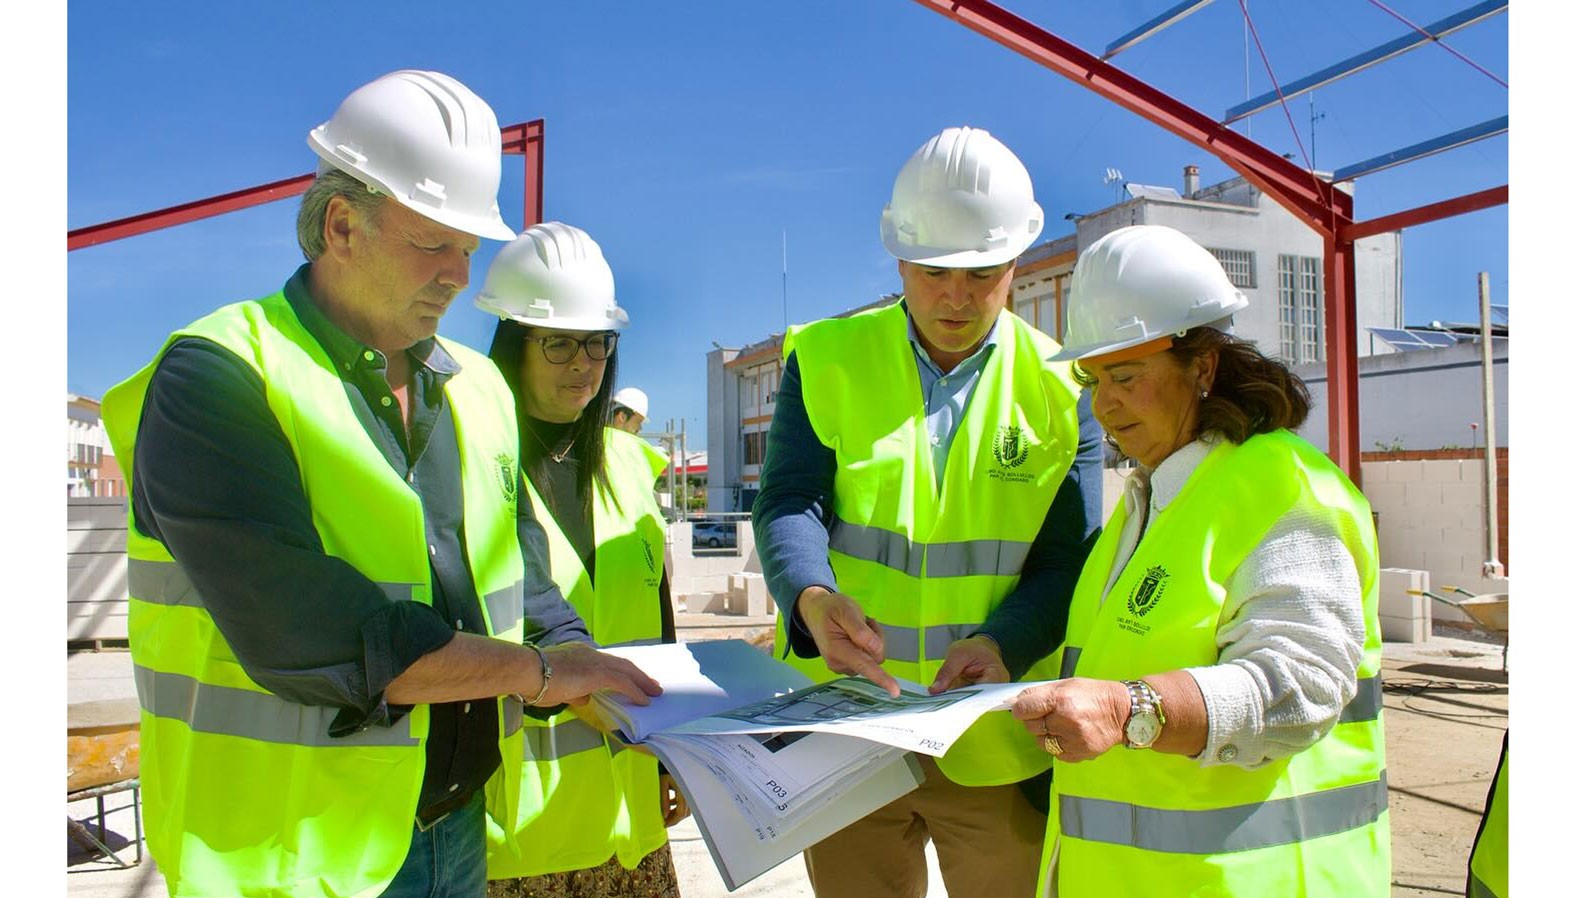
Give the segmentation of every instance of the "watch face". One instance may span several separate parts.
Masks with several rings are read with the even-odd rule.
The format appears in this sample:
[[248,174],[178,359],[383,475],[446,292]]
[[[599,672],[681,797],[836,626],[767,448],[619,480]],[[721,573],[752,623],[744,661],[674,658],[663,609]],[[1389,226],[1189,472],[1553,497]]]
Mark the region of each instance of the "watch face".
[[1156,715],[1150,711],[1140,711],[1132,714],[1126,726],[1126,736],[1132,745],[1138,747],[1146,747],[1152,744],[1157,736],[1160,726]]

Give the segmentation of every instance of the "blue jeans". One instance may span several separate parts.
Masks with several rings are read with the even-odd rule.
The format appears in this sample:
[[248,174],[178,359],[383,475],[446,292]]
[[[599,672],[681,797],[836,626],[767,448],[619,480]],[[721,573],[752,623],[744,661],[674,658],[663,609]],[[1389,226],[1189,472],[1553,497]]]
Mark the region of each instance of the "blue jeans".
[[425,832],[414,826],[410,850],[402,866],[380,898],[484,898],[486,889],[485,807],[483,793],[479,790],[464,807],[455,811]]

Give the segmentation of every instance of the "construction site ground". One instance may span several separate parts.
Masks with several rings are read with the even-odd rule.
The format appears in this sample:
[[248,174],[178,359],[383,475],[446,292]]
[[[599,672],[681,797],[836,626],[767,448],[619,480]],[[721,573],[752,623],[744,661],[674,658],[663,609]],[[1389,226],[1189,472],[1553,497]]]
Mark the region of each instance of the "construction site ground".
[[[1436,625],[1432,640],[1416,644],[1391,643],[1384,646],[1385,718],[1393,855],[1392,895],[1398,898],[1426,898],[1463,894],[1467,860],[1507,724],[1508,678],[1501,669],[1502,650],[1492,637]],[[151,856],[125,870],[107,858],[91,855],[68,837],[66,867],[69,898],[161,898],[168,893]],[[134,695],[128,652],[110,650],[71,654],[67,660],[69,702],[86,701]],[[669,830],[681,891],[685,898],[717,898],[728,895],[692,818]],[[750,618],[679,612],[677,622],[682,641],[740,638],[769,646],[773,617]],[[812,896],[801,860],[795,857],[731,894],[743,898]],[[133,858],[131,792],[106,797],[107,844],[129,863]],[[96,830],[96,805],[90,800],[68,805],[68,815]],[[947,895],[931,849],[929,897]]]

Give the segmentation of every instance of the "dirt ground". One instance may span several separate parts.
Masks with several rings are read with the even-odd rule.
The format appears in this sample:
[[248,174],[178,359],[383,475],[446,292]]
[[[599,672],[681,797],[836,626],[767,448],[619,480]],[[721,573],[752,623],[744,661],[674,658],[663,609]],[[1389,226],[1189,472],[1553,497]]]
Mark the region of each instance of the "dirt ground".
[[1435,898],[1439,895],[1463,895],[1469,854],[1507,726],[1508,677],[1500,671],[1500,651],[1497,647],[1459,642],[1456,648],[1402,653],[1399,646],[1384,646],[1385,720],[1393,853],[1392,894],[1396,898]]

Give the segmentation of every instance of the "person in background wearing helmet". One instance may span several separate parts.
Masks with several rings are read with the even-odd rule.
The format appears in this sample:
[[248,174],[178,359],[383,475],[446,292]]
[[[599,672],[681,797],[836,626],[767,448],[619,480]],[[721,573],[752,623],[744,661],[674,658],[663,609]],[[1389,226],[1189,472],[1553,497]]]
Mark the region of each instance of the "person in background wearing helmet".
[[[499,317],[489,353],[515,396],[525,500],[534,507],[546,531],[551,575],[600,645],[621,645],[677,641],[664,565],[665,523],[652,488],[667,461],[640,439],[606,424],[616,381],[618,340],[629,318],[615,302],[613,275],[598,244],[583,230],[557,221],[531,227],[497,254],[477,299],[476,306]],[[540,895],[677,895],[677,882],[665,830],[688,814],[676,789],[649,754],[628,750],[570,712],[525,727],[528,748],[521,785],[519,822],[514,830],[489,830],[489,896],[500,898]],[[596,867],[593,876],[569,874]]]
[[[1101,454],[1097,430],[1066,364],[1046,364],[1058,344],[1006,310],[1016,258],[1040,235],[1044,220],[1025,167],[1001,142],[982,130],[950,127],[924,144],[901,169],[881,223],[883,243],[897,260],[905,294],[898,304],[791,329],[753,521],[764,572],[780,610],[775,651],[814,678],[860,674],[898,694],[895,676],[926,685],[932,693],[973,683],[1053,677],[1054,661],[1041,658],[1059,643],[1073,586],[1100,515]],[[818,898],[916,898],[926,893],[925,841],[933,838],[948,893],[956,898],[1027,895],[1035,880],[1046,819],[1042,805],[1048,760],[1008,714],[986,714],[942,759],[919,758],[927,779],[919,789],[808,849],[804,858]]]
[[631,434],[638,434],[648,416],[649,404],[648,398],[644,391],[634,387],[625,387],[618,390],[612,397],[611,425],[615,428]]
[[1390,848],[1381,697],[1376,536],[1368,502],[1325,454],[1292,433],[1309,412],[1307,387],[1282,364],[1229,333],[1230,317],[1248,304],[1210,253],[1176,230],[1135,225],[1109,233],[1082,252],[1074,272],[1065,358],[1093,393],[1095,414],[1122,454],[1138,463],[1077,584],[1063,648],[1061,680],[1022,692],[1012,711],[1055,761],[1041,894],[1065,896],[1387,896],[1390,891]]
[[[228,305],[175,332],[148,366],[107,393],[102,414],[132,486],[128,533],[129,639],[142,711],[142,784],[148,844],[173,896],[263,895],[302,898],[349,896],[484,896],[485,817],[512,822],[523,743],[519,723],[523,704],[552,707],[609,687],[645,704],[660,688],[631,664],[583,645],[546,648],[527,643],[516,513],[518,448],[511,394],[485,356],[435,336],[440,319],[469,276],[469,258],[481,239],[512,239],[495,203],[502,161],[499,129],[491,108],[461,83],[437,72],[398,71],[356,89],[308,139],[323,164],[301,203],[296,231],[307,262],[269,297]],[[502,800],[483,809],[483,787],[494,774],[507,783]]]

